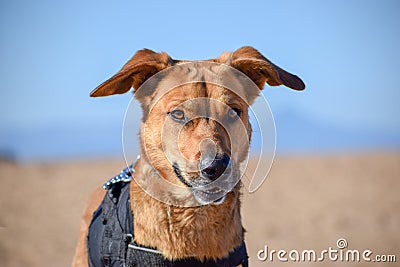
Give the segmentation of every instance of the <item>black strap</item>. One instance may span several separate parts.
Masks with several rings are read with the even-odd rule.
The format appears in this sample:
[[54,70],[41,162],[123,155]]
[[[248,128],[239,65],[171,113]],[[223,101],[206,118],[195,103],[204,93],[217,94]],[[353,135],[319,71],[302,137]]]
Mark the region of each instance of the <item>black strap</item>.
[[216,260],[206,260],[202,262],[195,258],[190,258],[182,259],[174,261],[170,261],[164,258],[161,253],[155,250],[140,246],[136,245],[138,244],[131,243],[128,248],[127,259],[127,267],[151,266],[156,267],[188,267],[186,266],[195,267],[230,267],[237,266],[241,264],[244,267],[248,267],[248,257],[244,240],[241,245],[238,247],[225,258]]

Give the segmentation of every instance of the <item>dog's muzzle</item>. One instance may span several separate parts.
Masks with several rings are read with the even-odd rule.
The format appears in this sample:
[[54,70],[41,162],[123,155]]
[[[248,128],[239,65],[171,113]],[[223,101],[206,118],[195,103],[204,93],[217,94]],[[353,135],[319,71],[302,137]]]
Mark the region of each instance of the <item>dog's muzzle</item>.
[[232,190],[236,183],[233,178],[232,167],[232,163],[229,157],[225,154],[224,154],[213,159],[205,158],[200,160],[200,166],[199,176],[188,181],[183,176],[178,164],[174,162],[173,167],[176,175],[179,180],[192,191],[193,196],[199,204],[204,205],[211,204],[215,204],[217,205],[223,203],[226,198],[226,195]]

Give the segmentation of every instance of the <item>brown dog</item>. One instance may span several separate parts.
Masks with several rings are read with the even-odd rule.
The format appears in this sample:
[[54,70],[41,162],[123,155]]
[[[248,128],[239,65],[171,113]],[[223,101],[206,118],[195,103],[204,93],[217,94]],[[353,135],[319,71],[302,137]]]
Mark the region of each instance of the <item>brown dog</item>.
[[[248,108],[267,82],[271,86],[283,85],[296,90],[304,90],[304,84],[298,77],[287,72],[272,63],[252,47],[243,47],[232,53],[224,53],[218,58],[205,61],[194,62],[172,59],[167,53],[157,53],[146,49],[138,51],[123,67],[118,73],[95,89],[90,95],[94,97],[125,93],[133,86],[136,99],[142,104],[143,115],[140,131],[141,156],[134,166],[134,178],[130,183],[129,195],[134,227],[134,243],[154,249],[170,262],[191,258],[200,262],[213,261],[225,258],[243,243],[244,235],[240,212],[240,180],[243,170],[240,165],[247,157],[251,135],[251,127],[249,121]],[[73,266],[88,266],[88,251],[87,238],[93,214],[100,204],[106,191],[100,189],[91,196],[81,222],[78,245],[76,251]],[[238,264],[247,265],[242,260]],[[252,82],[247,84],[246,79]]]

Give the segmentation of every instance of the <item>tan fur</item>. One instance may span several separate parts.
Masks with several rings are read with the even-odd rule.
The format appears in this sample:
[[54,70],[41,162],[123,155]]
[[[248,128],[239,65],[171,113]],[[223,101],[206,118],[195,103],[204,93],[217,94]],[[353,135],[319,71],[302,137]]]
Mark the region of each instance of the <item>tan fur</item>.
[[[259,87],[252,91],[244,85],[234,92],[218,86],[201,82],[181,85],[168,92],[164,92],[162,88],[170,88],[168,84],[186,79],[181,73],[201,77],[216,73],[217,79],[231,80],[235,83],[235,78],[225,77],[221,68],[194,63],[188,67],[185,60],[174,60],[165,53],[158,53],[145,49],[137,52],[123,67],[120,71],[93,91],[90,96],[104,96],[125,93],[133,86],[136,97],[142,105],[143,115],[140,132],[141,157],[135,167],[134,179],[131,183],[130,195],[135,227],[135,242],[160,250],[166,258],[174,260],[193,256],[201,260],[223,258],[244,240],[244,230],[241,223],[240,206],[240,181],[220,205],[206,205],[194,207],[173,206],[160,201],[147,194],[148,190],[156,191],[161,194],[167,194],[151,182],[161,177],[171,183],[185,187],[177,178],[166,154],[177,160],[181,166],[190,165],[192,161],[199,161],[201,154],[200,148],[202,140],[207,139],[212,140],[218,152],[228,154],[234,162],[240,163],[246,158],[251,135],[251,128],[248,115],[248,107],[258,95],[258,89],[262,89],[265,83],[272,85],[285,85],[293,89],[300,90],[304,89],[304,84],[298,77],[279,68],[252,47],[243,47],[233,52],[223,53],[219,58],[207,60],[231,66],[245,74]],[[241,124],[232,123],[229,127],[234,136],[236,142],[230,142],[231,138],[225,128],[216,121],[203,118],[196,118],[188,101],[199,98],[211,99],[225,104],[221,106],[210,102],[196,109],[207,110],[211,114],[211,118],[228,116],[226,107],[237,108],[242,111],[240,115]],[[73,266],[88,266],[86,239],[92,214],[103,198],[104,192],[97,191],[90,199],[83,217],[79,234],[79,240],[74,260]],[[169,122],[169,112],[177,107],[196,119],[178,133],[176,124]],[[174,65],[177,67],[151,88],[136,90],[154,74]],[[175,191],[162,196],[166,198],[178,199],[187,204],[187,193]],[[193,179],[193,171],[182,171],[183,179]],[[163,125],[169,128],[164,132]],[[203,105],[201,102],[193,105]]]
[[[134,214],[135,236],[135,241],[140,244],[156,248],[163,252],[164,256],[170,259],[178,259],[193,256],[200,259],[209,258],[215,259],[224,257],[230,251],[241,243],[243,239],[243,229],[241,224],[239,191],[240,185],[237,186],[234,191],[230,193],[224,203],[218,206],[214,205],[208,205],[190,208],[171,206],[156,200],[144,192],[136,183],[131,183],[131,206]],[[148,176],[153,174],[143,171],[142,162],[138,162],[137,166],[135,169],[135,175],[143,175]]]

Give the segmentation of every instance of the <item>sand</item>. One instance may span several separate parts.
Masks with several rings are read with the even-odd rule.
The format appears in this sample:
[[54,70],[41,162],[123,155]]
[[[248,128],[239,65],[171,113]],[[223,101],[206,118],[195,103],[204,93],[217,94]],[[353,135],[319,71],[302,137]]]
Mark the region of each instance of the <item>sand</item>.
[[[281,156],[276,158],[269,176],[260,189],[254,193],[244,193],[242,212],[251,266],[291,265],[296,266],[348,266],[346,262],[332,262],[327,259],[318,263],[281,262],[275,257],[272,264],[268,258],[265,262],[257,260],[257,252],[267,246],[269,250],[301,251],[307,249],[319,252],[330,247],[337,249],[336,241],[340,238],[346,239],[348,245],[347,249],[362,251],[368,249],[373,251],[372,258],[377,254],[394,254],[400,262],[400,153],[381,153],[375,152],[362,154]],[[123,165],[123,160],[79,160],[67,162],[20,164],[9,162],[0,162],[0,250],[1,266],[7,267],[26,266],[70,266],[77,238],[78,225],[88,195],[108,178],[118,173]],[[367,264],[373,266],[397,266],[393,263],[375,263]],[[351,263],[351,266],[366,266],[365,262]]]

